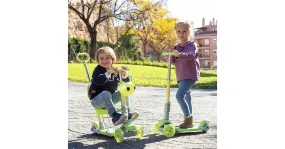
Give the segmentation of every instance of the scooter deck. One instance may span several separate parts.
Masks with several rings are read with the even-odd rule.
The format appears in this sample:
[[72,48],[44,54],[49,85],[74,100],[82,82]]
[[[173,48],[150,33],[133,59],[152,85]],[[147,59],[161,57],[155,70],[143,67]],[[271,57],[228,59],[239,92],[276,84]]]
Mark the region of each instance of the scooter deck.
[[[95,122],[93,121],[91,122],[92,126],[93,126],[91,131],[94,133],[101,134],[109,136],[114,136],[115,130],[115,128],[108,128],[98,129],[99,125]],[[127,122],[123,124],[119,127],[122,129],[128,132],[131,132],[136,131],[136,126],[139,126],[137,125],[136,125],[131,122]]]
[[199,125],[194,125],[193,127],[189,128],[180,128],[177,126],[175,127],[175,131],[176,133],[180,133],[195,132],[200,132],[198,131],[206,132],[210,129],[209,122],[208,120],[202,120]]
[[175,128],[176,133],[182,133],[193,132],[197,132],[205,130],[204,129],[203,127],[195,126],[194,126],[190,128],[179,128],[177,125]]
[[114,135],[115,129],[111,128],[105,128],[103,129],[92,129],[91,131],[94,133],[101,134],[102,135],[109,136],[113,137]]

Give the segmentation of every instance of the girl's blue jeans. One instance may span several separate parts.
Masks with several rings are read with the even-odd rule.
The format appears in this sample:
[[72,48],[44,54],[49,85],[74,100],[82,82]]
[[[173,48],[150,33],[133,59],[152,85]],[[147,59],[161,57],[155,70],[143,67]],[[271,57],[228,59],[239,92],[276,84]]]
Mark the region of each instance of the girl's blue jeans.
[[179,87],[176,96],[176,98],[183,112],[184,116],[192,116],[192,111],[191,94],[191,89],[195,83],[196,81],[188,79],[184,80],[179,81]]

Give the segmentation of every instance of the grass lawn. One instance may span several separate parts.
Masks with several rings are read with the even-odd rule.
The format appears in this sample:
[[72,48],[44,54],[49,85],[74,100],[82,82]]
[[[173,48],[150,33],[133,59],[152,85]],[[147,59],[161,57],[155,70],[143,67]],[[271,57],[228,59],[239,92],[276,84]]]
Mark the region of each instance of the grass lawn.
[[[132,77],[133,81],[136,85],[137,86],[149,86],[162,87],[166,87],[167,75],[167,68],[155,67],[151,66],[133,65],[127,65],[130,69],[129,73]],[[207,89],[217,89],[217,74],[216,72],[206,71],[202,71],[201,74],[200,79],[194,86],[194,88]],[[83,64],[81,63],[69,63],[68,66],[68,79],[69,81],[80,82],[87,82],[87,80]],[[177,85],[175,70],[171,68],[171,87],[178,87],[178,83]],[[91,64],[87,64],[89,75],[92,76],[93,71],[97,64]],[[120,67],[121,66],[126,64],[114,64],[114,66]]]

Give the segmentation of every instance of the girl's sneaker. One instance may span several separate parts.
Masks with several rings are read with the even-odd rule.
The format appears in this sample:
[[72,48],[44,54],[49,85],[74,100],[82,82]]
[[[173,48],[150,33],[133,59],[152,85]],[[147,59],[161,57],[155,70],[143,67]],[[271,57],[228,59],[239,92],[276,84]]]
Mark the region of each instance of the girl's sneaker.
[[116,126],[122,124],[126,119],[127,118],[126,115],[118,113],[115,113],[113,116],[112,121],[115,127]]

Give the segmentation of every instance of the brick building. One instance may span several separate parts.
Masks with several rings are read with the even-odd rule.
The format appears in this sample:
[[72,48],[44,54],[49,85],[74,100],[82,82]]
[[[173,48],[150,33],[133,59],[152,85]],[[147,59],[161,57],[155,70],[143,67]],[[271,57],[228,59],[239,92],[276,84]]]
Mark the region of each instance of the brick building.
[[195,41],[198,45],[198,50],[200,54],[199,58],[201,67],[203,69],[209,69],[214,68],[212,69],[217,69],[217,20],[214,19],[214,18],[209,22],[209,26],[205,24],[205,20],[203,17],[202,22],[202,27],[196,28],[195,29],[194,39]]

